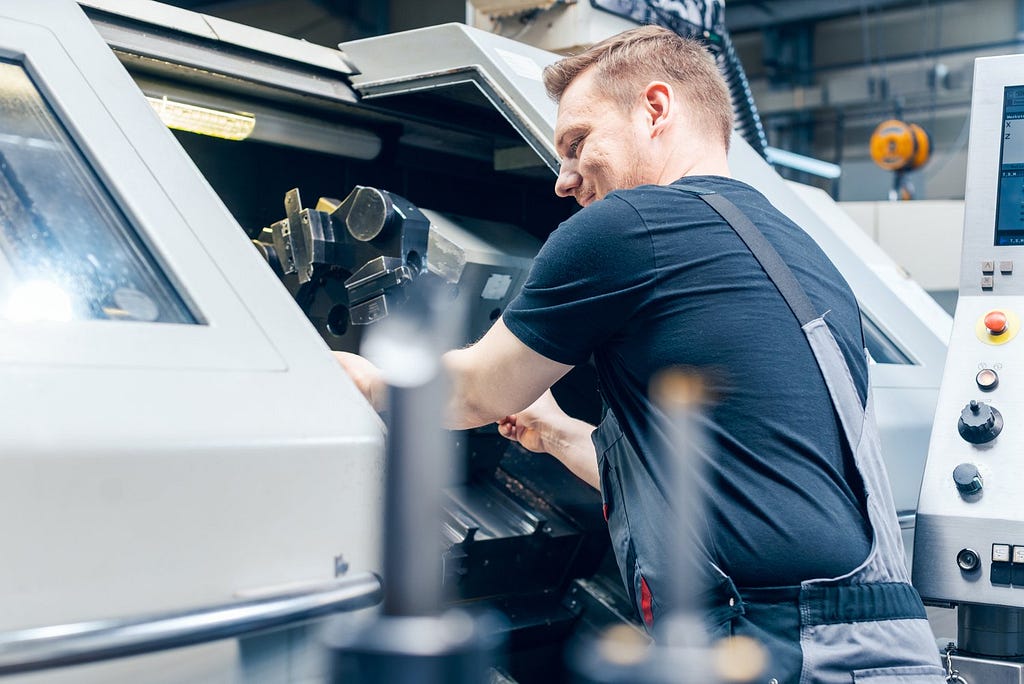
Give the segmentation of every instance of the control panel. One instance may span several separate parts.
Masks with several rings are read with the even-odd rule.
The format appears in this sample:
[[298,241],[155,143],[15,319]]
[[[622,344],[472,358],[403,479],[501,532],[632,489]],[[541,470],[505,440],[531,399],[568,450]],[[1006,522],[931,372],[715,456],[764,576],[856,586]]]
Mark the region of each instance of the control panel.
[[976,62],[965,202],[965,222],[959,295],[919,502],[912,579],[925,600],[937,603],[1024,607],[1024,336],[1019,335],[1024,308],[1024,55],[981,59]]

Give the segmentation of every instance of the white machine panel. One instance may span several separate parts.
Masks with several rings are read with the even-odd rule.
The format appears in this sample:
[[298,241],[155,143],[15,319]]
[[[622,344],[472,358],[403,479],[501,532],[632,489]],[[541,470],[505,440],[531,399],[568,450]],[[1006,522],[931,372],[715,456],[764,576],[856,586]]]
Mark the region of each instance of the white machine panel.
[[1024,423],[1024,369],[1019,322],[1024,310],[1024,72],[1024,56],[979,59],[976,64],[965,207],[965,222],[959,298],[920,499],[913,581],[926,600],[1024,608],[1024,509],[1020,497],[1020,485],[1024,480],[1021,427]]

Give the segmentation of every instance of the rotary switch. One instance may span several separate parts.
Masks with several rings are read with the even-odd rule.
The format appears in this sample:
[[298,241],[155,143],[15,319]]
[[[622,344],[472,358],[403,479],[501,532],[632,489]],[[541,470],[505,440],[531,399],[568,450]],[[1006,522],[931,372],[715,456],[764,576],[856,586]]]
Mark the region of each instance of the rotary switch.
[[983,482],[978,468],[973,463],[962,463],[953,470],[953,478],[958,491],[964,496],[970,496],[979,493],[983,487]]
[[1003,419],[999,411],[988,404],[972,399],[969,404],[962,410],[958,424],[958,431],[963,439],[973,444],[979,444],[986,443],[996,438],[1003,428]]

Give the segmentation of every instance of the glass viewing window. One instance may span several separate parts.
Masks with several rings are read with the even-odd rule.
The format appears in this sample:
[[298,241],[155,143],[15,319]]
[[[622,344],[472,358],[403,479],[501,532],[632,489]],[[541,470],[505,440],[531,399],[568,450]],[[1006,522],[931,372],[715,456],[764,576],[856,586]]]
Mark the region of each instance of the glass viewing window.
[[198,322],[118,207],[21,65],[0,60],[0,320],[119,320],[194,324]]

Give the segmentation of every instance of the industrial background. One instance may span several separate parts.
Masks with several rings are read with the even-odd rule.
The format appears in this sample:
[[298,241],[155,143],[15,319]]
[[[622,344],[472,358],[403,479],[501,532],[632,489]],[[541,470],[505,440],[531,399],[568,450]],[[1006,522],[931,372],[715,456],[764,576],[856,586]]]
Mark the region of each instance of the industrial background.
[[[956,297],[974,58],[1015,53],[1024,46],[1024,0],[730,0],[725,6],[725,19],[770,146],[834,164],[840,175],[834,179],[778,165],[781,176],[821,188],[842,204],[854,220],[945,308],[952,313]],[[175,0],[174,5],[331,47],[345,41],[449,22],[463,22],[552,51],[569,53],[590,43],[611,20],[585,2],[541,0],[434,0],[427,2],[411,0]],[[926,165],[903,174],[902,182],[915,200],[931,200],[913,208],[886,202],[895,180],[872,161],[868,147],[873,130],[888,118],[919,124],[930,137],[931,156]],[[925,255],[917,247],[925,239],[935,247]],[[607,32],[628,26],[613,23]]]
[[[843,176],[834,183],[796,175],[803,182],[816,182],[842,201],[885,199],[892,180],[872,163],[867,150],[871,132],[882,120],[895,117],[921,124],[932,138],[932,161],[909,177],[918,199],[963,199],[973,62],[976,57],[1016,53],[1024,44],[1024,1],[1006,0],[728,0],[724,15],[772,146],[840,164]],[[544,31],[544,48],[570,52],[575,46],[571,30],[558,31],[578,3],[481,0],[468,4],[457,0],[174,0],[171,4],[332,47],[343,41],[448,22],[481,21],[481,14],[507,12],[497,32],[526,41]]]

